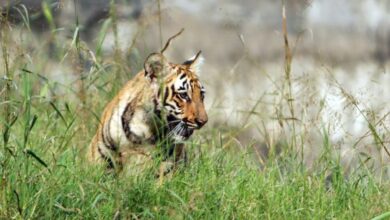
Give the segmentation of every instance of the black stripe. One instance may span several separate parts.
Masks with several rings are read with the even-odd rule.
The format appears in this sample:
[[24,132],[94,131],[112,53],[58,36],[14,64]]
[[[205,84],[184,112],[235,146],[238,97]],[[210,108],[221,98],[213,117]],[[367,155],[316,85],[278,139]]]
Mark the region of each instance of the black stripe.
[[176,110],[176,107],[175,106],[168,103],[165,103],[165,106],[169,106],[170,107],[174,110]]
[[107,128],[107,135],[108,133],[107,138],[109,140],[107,140],[109,144],[105,146],[108,146],[109,149],[116,151],[117,149],[117,147],[114,141],[111,136],[110,128],[112,117],[113,116],[111,116],[108,122],[108,124],[106,124]]
[[175,114],[178,115],[182,113],[181,111],[174,111]]
[[172,96],[175,94],[176,94],[173,83],[171,86]]
[[180,106],[178,101],[174,99],[173,98],[173,103],[174,101],[178,109],[180,109],[180,107],[178,106]]
[[168,97],[169,93],[168,87],[167,89],[166,87],[163,101],[163,103],[165,103]]
[[100,133],[102,134],[102,138],[104,145],[108,148],[110,148],[110,144],[106,139],[104,133],[105,132]]
[[184,87],[184,89],[187,82],[187,80],[184,80],[181,87],[179,88]]
[[[106,122],[103,126],[101,134],[102,134],[102,138],[103,142],[107,148],[111,150],[116,151],[116,146],[112,138],[111,139],[110,129],[111,117],[110,119],[107,124]],[[105,133],[107,135],[107,139],[105,135]]]
[[180,77],[179,79],[182,79],[186,77],[186,74],[184,72]]
[[122,127],[126,137],[129,141],[135,144],[141,144],[142,142],[142,138],[138,136],[131,131],[130,122],[134,114],[135,109],[134,111],[135,106],[134,101],[129,103],[128,103],[122,115],[121,119],[122,123]]
[[132,134],[130,127],[130,125],[129,125],[134,113],[133,104],[131,101],[130,103],[128,103],[121,117],[122,126],[123,130],[124,131],[127,138],[130,139],[130,138]]
[[107,156],[103,154],[100,148],[101,147],[98,147],[98,151],[101,156],[102,159],[108,163],[107,168],[112,169],[114,168],[114,162]]

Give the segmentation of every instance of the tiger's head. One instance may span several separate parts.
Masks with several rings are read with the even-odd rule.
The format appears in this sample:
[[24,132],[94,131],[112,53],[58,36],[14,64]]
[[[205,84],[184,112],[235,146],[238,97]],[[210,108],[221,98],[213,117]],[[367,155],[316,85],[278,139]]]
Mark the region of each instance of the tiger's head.
[[199,80],[198,76],[199,68],[202,63],[202,58],[199,52],[192,58],[180,64],[171,64],[162,53],[154,53],[148,56],[144,64],[145,76],[151,81],[151,85],[155,88],[155,103],[157,111],[164,112],[164,116],[167,123],[168,135],[175,141],[179,142],[188,139],[192,134],[195,129],[200,129],[209,120],[204,105],[205,90]]

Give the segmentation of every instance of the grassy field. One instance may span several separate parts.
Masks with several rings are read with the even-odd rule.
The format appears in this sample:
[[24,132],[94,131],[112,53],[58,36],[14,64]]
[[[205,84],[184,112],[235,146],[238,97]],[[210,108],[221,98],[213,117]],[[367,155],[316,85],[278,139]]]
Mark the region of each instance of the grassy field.
[[[190,157],[189,165],[180,167],[177,172],[161,180],[154,177],[159,162],[143,172],[133,175],[119,175],[107,174],[104,169],[91,166],[84,160],[85,151],[94,133],[103,107],[130,76],[128,72],[135,73],[119,50],[110,58],[100,56],[100,39],[92,54],[78,37],[78,28],[74,30],[73,36],[64,42],[57,38],[53,32],[50,39],[39,44],[39,40],[29,40],[15,28],[8,28],[6,21],[1,31],[1,53],[0,110],[1,138],[0,161],[0,219],[288,219],[386,219],[390,218],[390,184],[387,179],[375,174],[375,168],[368,166],[366,161],[361,161],[360,166],[352,172],[346,171],[340,160],[341,156],[334,149],[325,128],[321,132],[323,142],[319,144],[320,156],[309,166],[301,160],[300,144],[296,140],[294,132],[286,140],[268,146],[269,151],[266,157],[260,157],[254,148],[236,143],[233,128],[221,129],[207,126],[195,135],[187,145]],[[44,73],[44,68],[50,61],[62,66],[68,65],[74,73],[74,81],[63,83],[49,79]],[[376,134],[374,125],[371,133],[380,149],[382,138]],[[54,55],[47,52],[49,45],[55,49]],[[105,23],[98,39],[104,38]],[[291,99],[291,93],[286,88],[286,99]],[[40,45],[31,50],[31,44]],[[293,106],[286,106],[293,113]]]
[[310,170],[301,164],[298,156],[287,152],[268,158],[267,162],[261,166],[256,162],[253,152],[233,151],[239,146],[224,147],[223,140],[217,138],[220,131],[213,131],[208,140],[201,145],[197,138],[189,146],[191,162],[187,167],[181,167],[173,176],[165,178],[161,185],[154,175],[154,168],[133,176],[115,176],[106,174],[104,170],[89,166],[83,159],[83,149],[87,146],[97,120],[92,115],[82,117],[82,112],[76,106],[63,101],[49,102],[42,99],[30,90],[34,78],[28,74],[23,74],[22,84],[19,90],[13,92],[10,106],[18,112],[17,118],[13,118],[10,126],[4,126],[3,133],[1,157],[1,186],[0,219],[61,219],[65,218],[86,219],[168,218],[180,219],[367,219],[385,213],[390,206],[389,184],[380,182],[372,176],[370,170],[362,168],[347,178],[337,159],[330,157],[326,150],[331,148],[325,137],[323,144],[324,154]]

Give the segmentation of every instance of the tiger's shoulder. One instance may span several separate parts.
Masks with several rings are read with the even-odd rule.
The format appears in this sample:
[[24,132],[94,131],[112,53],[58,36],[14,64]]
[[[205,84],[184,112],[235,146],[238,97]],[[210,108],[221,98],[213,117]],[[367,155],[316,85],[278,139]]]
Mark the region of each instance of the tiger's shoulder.
[[[136,124],[141,122],[133,117],[136,111],[138,115],[145,116],[152,106],[153,105],[152,100],[153,89],[148,81],[143,78],[144,71],[141,71],[135,75],[134,78],[125,83],[125,84],[110,102],[106,105],[100,118],[97,131],[90,144],[87,155],[89,160],[95,162],[101,160],[109,160],[106,158],[100,158],[105,154],[109,155],[106,157],[117,157],[121,155],[113,155],[118,151],[120,147],[127,147],[131,148],[132,142],[128,141],[126,136],[132,136],[129,134],[129,124],[132,118]],[[141,121],[145,120],[141,116]],[[147,127],[146,130],[150,130]]]

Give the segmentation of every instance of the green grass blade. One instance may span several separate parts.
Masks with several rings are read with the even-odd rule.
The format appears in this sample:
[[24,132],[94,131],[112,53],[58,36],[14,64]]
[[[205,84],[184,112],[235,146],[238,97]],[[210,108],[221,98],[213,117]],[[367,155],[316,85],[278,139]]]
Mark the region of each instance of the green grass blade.
[[372,220],[381,220],[390,219],[390,211],[388,212],[386,212],[382,214],[371,219]]
[[56,112],[58,116],[59,116],[66,126],[67,126],[67,122],[65,118],[61,112],[53,102],[50,102],[50,104],[52,107]]
[[26,149],[26,151],[25,151],[27,155],[29,155],[34,158],[37,162],[46,168],[50,171],[48,167],[47,163],[45,163],[43,159],[42,159],[38,156],[31,150],[30,149]]
[[52,31],[54,31],[56,27],[55,26],[54,18],[53,17],[50,6],[49,5],[46,0],[42,2],[42,7],[43,13],[46,19],[49,24]]

